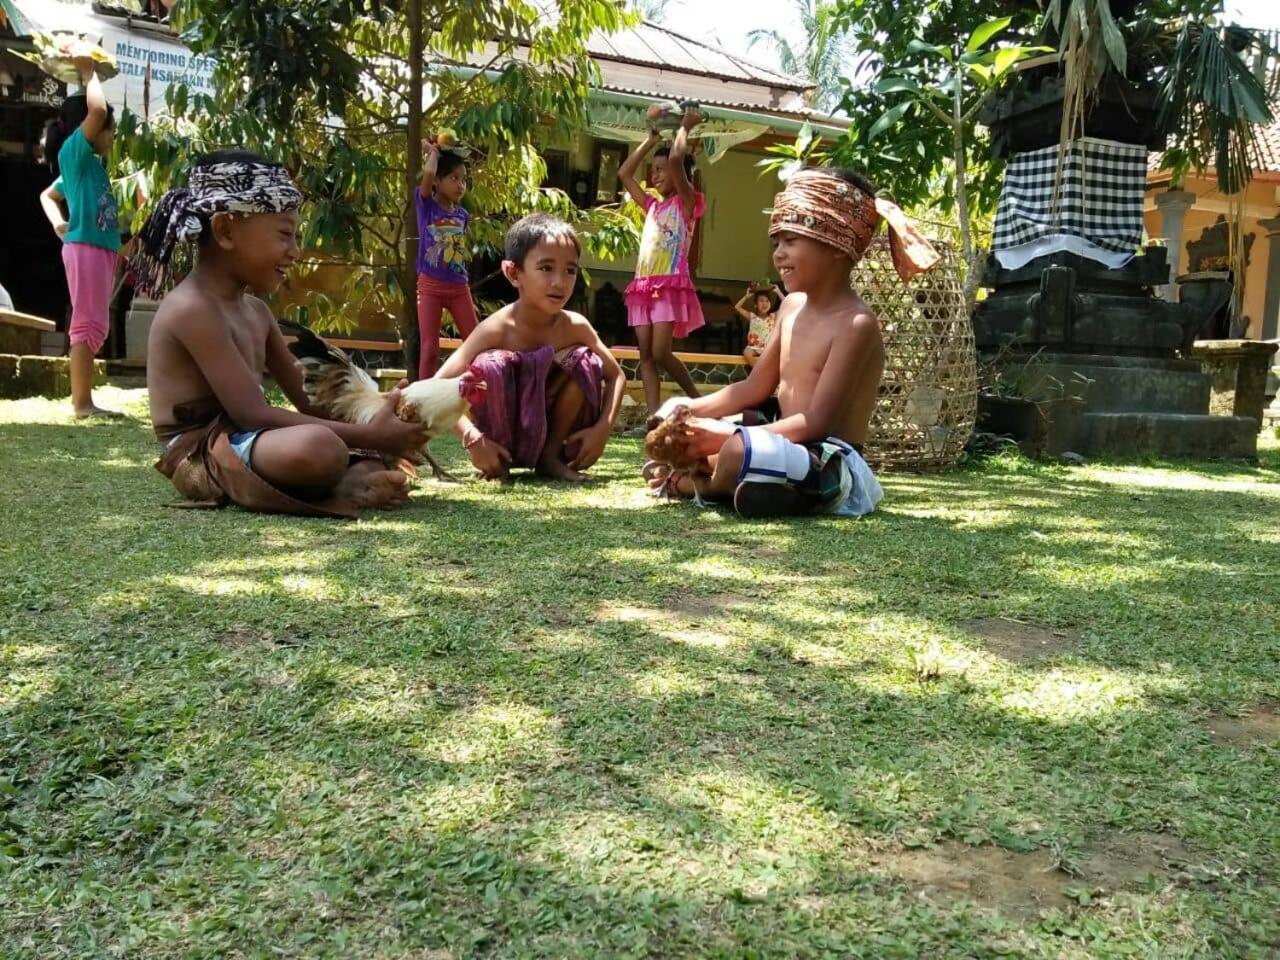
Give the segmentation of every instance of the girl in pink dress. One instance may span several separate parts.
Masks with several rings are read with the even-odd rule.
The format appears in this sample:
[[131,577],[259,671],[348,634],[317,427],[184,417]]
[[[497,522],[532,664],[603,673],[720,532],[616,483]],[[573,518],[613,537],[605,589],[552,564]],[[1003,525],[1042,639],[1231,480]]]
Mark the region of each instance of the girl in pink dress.
[[688,131],[702,119],[697,109],[686,110],[671,145],[658,147],[650,166],[650,183],[660,197],[645,192],[634,176],[649,152],[662,140],[659,133],[653,129],[619,169],[619,179],[632,198],[647,211],[635,276],[624,292],[629,324],[635,330],[640,354],[640,368],[648,412],[654,414],[661,402],[661,369],[677,382],[687,396],[698,397],[698,391],[682,361],[673,353],[673,339],[682,339],[705,324],[704,318],[690,274],[688,259],[696,221],[706,212],[705,196],[693,187],[694,159],[688,152]]

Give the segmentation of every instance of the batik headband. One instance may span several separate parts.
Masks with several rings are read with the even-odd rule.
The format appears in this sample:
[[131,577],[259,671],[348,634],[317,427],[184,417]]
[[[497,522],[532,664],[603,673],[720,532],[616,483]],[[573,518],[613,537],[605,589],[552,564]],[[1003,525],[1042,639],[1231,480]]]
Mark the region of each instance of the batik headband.
[[209,217],[220,212],[247,214],[284,212],[297,209],[304,199],[284,168],[277,165],[251,161],[228,161],[192,168],[189,187],[170,190],[160,200],[140,232],[137,250],[130,262],[137,291],[153,299],[163,294],[172,282],[170,262],[178,244],[195,241],[199,238]]
[[847,255],[856,263],[862,258],[882,218],[888,223],[892,261],[903,281],[935,267],[941,256],[909,223],[904,213],[891,201],[874,197],[830,172],[812,169],[799,171],[775,198],[769,232],[771,236],[784,232],[802,235],[829,245]]

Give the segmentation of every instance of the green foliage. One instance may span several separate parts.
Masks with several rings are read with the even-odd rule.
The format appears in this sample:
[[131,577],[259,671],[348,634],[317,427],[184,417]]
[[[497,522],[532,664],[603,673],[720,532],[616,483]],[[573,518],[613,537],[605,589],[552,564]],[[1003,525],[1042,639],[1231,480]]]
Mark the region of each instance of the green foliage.
[[641,19],[655,23],[662,23],[666,18],[668,8],[672,0],[629,0],[629,6]]
[[1259,132],[1274,118],[1274,98],[1266,87],[1275,85],[1276,75],[1260,78],[1249,65],[1250,54],[1275,58],[1262,33],[1235,26],[1219,26],[1185,19],[1180,26],[1168,54],[1168,66],[1159,77],[1159,104],[1158,125],[1173,137],[1171,162],[1178,174],[1189,168],[1203,169],[1213,165],[1221,192],[1231,194],[1243,189],[1260,163]]
[[777,144],[766,147],[765,152],[770,155],[756,163],[763,171],[775,173],[779,179],[785,182],[801,169],[807,166],[823,166],[830,160],[829,153],[823,149],[823,140],[816,136],[810,124],[806,122],[803,126],[792,144]]
[[[860,128],[861,140],[851,136],[840,152],[858,155],[854,162],[873,155],[882,136],[912,127],[937,127],[945,131],[951,152],[940,168],[951,188],[940,196],[934,191],[927,197],[907,195],[907,202],[919,204],[927,200],[944,209],[954,200],[966,280],[966,300],[971,304],[976,289],[978,252],[974,248],[972,218],[983,218],[994,206],[995,198],[970,189],[969,164],[974,163],[980,171],[990,167],[974,154],[973,141],[979,110],[1016,64],[1049,48],[1018,46],[985,49],[1013,23],[1008,15],[977,26],[967,37],[957,39],[952,46],[930,42],[918,36],[907,41],[905,63],[894,69],[884,69],[871,90],[884,101],[883,112],[867,127]],[[929,154],[918,134],[911,135],[923,160]],[[901,200],[901,189],[896,178],[890,182]],[[994,187],[988,177],[979,179],[983,187]]]
[[[902,104],[904,92],[941,86],[954,69],[939,51],[966,51],[966,45],[977,37],[979,47],[991,41],[973,32],[983,24],[996,23],[1008,14],[1008,3],[998,0],[838,0],[839,24],[847,33],[849,45],[862,53],[845,83],[841,107],[852,119],[849,134],[834,149],[835,161],[865,171],[872,181],[885,186],[903,206],[927,205],[949,214],[955,209],[955,147],[952,129],[921,106],[890,113]],[[1004,165],[990,159],[988,135],[973,117],[963,127],[970,209],[983,215],[995,212]],[[1003,34],[1013,46],[1031,37],[1031,23],[1017,16]],[[895,77],[900,85],[880,88],[877,82]]]
[[[420,146],[408,143],[407,118],[412,92],[408,59],[411,41],[405,3],[388,0],[303,0],[281,5],[222,0],[183,0],[176,13],[191,49],[216,56],[215,94],[191,94],[181,85],[169,88],[169,115],[146,122],[135,116],[122,118],[120,134],[122,188],[140,217],[162,189],[184,179],[187,165],[202,152],[229,145],[251,149],[286,165],[305,194],[303,246],[314,255],[300,263],[295,281],[337,265],[344,279],[337,297],[315,291],[300,300],[296,282],[286,290],[294,317],[331,330],[351,329],[365,312],[397,317],[405,330],[412,327],[415,244],[412,211],[406,209],[407,181],[417,175]],[[564,0],[553,18],[527,3],[422,3],[428,59],[423,132],[451,127],[474,152],[466,205],[473,215],[469,239],[476,254],[498,251],[508,223],[536,209],[554,213],[577,225],[589,250],[606,257],[624,254],[638,241],[629,221],[612,210],[581,212],[563,192],[541,189],[546,169],[534,145],[583,127],[593,66],[583,46],[592,29],[616,29],[624,15],[610,0]],[[477,63],[480,69],[456,69],[448,64]]]
[[1171,139],[1163,162],[1179,177],[1189,169],[1214,169],[1221,192],[1236,194],[1249,182],[1260,158],[1258,132],[1273,120],[1275,96],[1280,85],[1280,64],[1263,31],[1221,22],[1221,3],[1199,0],[1184,4],[1160,3],[1130,9],[1126,17],[1117,21],[1109,0],[1052,0],[1045,12],[1045,29],[1050,37],[1056,37],[1070,92],[1076,85],[1084,92],[1067,105],[1076,130],[1093,93],[1109,74],[1156,85],[1157,127]]

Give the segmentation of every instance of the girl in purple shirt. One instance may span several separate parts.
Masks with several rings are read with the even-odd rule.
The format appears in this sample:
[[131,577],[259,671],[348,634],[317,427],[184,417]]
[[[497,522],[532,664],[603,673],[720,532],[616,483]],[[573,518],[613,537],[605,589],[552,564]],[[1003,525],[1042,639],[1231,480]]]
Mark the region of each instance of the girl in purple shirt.
[[464,158],[457,153],[439,150],[435,144],[428,143],[416,203],[419,238],[417,303],[420,340],[419,380],[434,376],[440,362],[440,338],[442,310],[448,309],[464,340],[475,329],[478,319],[469,284],[465,235],[470,216],[460,202],[467,189],[467,168]]

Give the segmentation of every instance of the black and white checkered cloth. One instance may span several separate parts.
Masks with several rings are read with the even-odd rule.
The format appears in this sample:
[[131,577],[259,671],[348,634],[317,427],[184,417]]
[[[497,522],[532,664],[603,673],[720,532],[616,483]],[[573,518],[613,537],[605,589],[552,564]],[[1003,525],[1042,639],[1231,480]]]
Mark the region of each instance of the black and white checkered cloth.
[[1082,137],[1069,145],[1064,163],[1057,210],[1052,202],[1058,161],[1057,145],[1015,155],[1006,168],[995,225],[993,250],[1009,250],[1049,238],[1076,237],[1110,254],[1132,255],[1140,245],[1143,226],[1143,205],[1147,172],[1147,151],[1144,146]]

